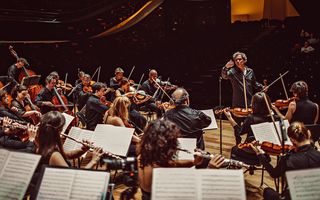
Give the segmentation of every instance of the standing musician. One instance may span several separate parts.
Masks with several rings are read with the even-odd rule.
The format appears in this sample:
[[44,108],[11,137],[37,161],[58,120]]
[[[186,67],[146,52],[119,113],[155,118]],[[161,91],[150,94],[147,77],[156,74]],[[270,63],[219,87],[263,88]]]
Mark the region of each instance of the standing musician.
[[164,115],[164,119],[169,120],[175,123],[180,128],[182,137],[191,138],[197,138],[197,148],[204,150],[205,148],[203,136],[203,131],[202,129],[210,125],[211,121],[211,118],[202,112],[189,107],[190,103],[189,96],[188,92],[182,88],[177,88],[172,95],[172,99],[174,102],[175,108],[168,110]]
[[131,103],[129,107],[129,118],[137,127],[136,131],[139,133],[140,133],[139,129],[142,130],[145,128],[147,122],[145,118],[137,111],[138,107],[138,105],[144,102],[144,100],[140,101],[135,97],[137,93],[135,92],[137,91],[130,91],[130,83],[127,78],[123,78],[120,82],[119,85],[121,86],[115,92],[115,94],[116,98],[125,96],[126,97],[130,99]]
[[298,82],[293,83],[290,90],[293,94],[295,99],[296,100],[289,103],[288,109],[285,116],[283,116],[277,107],[273,106],[273,108],[277,113],[280,116],[284,119],[286,119],[290,122],[299,121],[299,122],[303,122],[305,124],[316,124],[318,120],[319,112],[319,108],[318,104],[311,101],[308,96],[308,86],[306,82],[302,81],[296,81]]
[[[284,176],[285,172],[290,170],[294,170],[314,168],[320,168],[320,154],[311,143],[311,134],[309,130],[305,127],[303,123],[299,122],[294,122],[287,128],[287,133],[291,141],[295,148],[295,150],[290,152],[284,156],[280,157],[280,161],[278,161],[277,167],[274,167],[269,163],[270,161],[266,156],[263,151],[258,148],[252,144],[250,144],[259,157],[262,163],[272,178],[276,178]],[[276,191],[270,188],[266,188],[263,195],[265,200],[273,200],[282,199]],[[280,195],[286,199],[290,199],[288,188],[286,187],[283,194]]]
[[[247,60],[247,55],[241,52],[237,52],[233,54],[233,59],[226,63],[226,64],[222,69],[221,74],[223,79],[228,79],[231,81],[233,93],[232,105],[233,107],[248,108],[248,102],[251,102],[251,99],[254,93],[254,90],[259,91],[263,90],[263,85],[257,82],[254,73],[252,69],[246,66]],[[234,132],[237,144],[241,142],[241,137]],[[241,118],[235,117],[235,119],[238,124],[244,120]]]
[[19,76],[22,71],[23,71],[23,67],[28,66],[30,66],[29,65],[28,61],[24,58],[20,57],[21,58],[18,58],[15,64],[14,64],[9,67],[7,72],[9,80],[15,80],[8,86],[6,90],[10,93],[14,86],[15,86],[17,80],[18,83],[19,79]]
[[33,119],[35,120],[30,122],[36,123],[40,120],[41,114],[34,106],[35,105],[31,105],[32,103],[29,96],[27,87],[23,85],[16,85],[13,90],[12,93],[12,97],[13,99],[11,103],[11,107],[14,107],[13,111],[14,111],[16,115],[27,120],[28,121],[30,121],[30,116],[32,120]]
[[40,92],[37,96],[35,100],[35,104],[40,108],[42,114],[44,114],[50,111],[54,110],[55,105],[51,102],[54,96],[55,96],[54,89],[54,88],[56,84],[56,77],[51,75],[48,75],[46,78],[46,85]]
[[105,113],[109,108],[108,106],[102,103],[100,99],[106,94],[106,91],[107,87],[104,83],[98,82],[97,82],[93,84],[92,88],[93,94],[89,97],[87,102],[86,104],[86,108],[85,115],[87,124],[86,128],[89,130],[94,130],[97,124],[101,124],[103,121],[103,117]]

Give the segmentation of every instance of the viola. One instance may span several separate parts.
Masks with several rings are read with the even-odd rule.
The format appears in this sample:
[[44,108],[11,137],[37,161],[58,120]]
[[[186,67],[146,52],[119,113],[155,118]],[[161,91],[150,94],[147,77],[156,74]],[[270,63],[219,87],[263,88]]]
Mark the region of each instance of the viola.
[[290,103],[296,99],[296,97],[292,97],[286,100],[281,99],[277,100],[273,103],[273,105],[280,109],[284,109],[288,107]]
[[[283,151],[282,145],[280,145],[274,144],[270,142],[265,141],[261,143],[257,142],[256,141],[254,145],[259,146],[261,146],[261,149],[265,151],[266,153],[274,155],[280,155]],[[251,151],[252,153],[252,143],[240,143],[239,145],[238,143],[238,148],[247,151]],[[284,145],[284,152],[288,152],[294,150],[295,147],[291,145],[286,145],[288,144]]]
[[234,107],[236,108],[232,108],[226,107],[228,108],[218,109],[213,112],[216,114],[220,114],[225,110],[230,111],[234,115],[238,117],[246,117],[253,112],[251,108],[246,109],[244,108]]

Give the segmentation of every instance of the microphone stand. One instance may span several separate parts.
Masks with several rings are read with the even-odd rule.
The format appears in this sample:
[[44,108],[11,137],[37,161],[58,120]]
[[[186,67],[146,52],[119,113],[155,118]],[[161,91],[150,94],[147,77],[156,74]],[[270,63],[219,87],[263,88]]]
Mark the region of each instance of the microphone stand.
[[[219,117],[220,133],[220,155],[222,155],[222,112],[220,112]],[[223,107],[222,106],[222,78],[223,77],[219,76],[219,108]]]

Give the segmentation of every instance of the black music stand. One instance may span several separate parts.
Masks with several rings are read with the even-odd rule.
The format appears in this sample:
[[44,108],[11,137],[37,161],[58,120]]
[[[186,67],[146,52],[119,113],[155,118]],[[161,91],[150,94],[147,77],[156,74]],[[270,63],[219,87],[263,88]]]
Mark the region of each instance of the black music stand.
[[34,86],[32,85],[37,85],[39,83],[41,76],[42,75],[32,75],[34,76],[25,77],[22,79],[21,84],[26,86],[27,87]]

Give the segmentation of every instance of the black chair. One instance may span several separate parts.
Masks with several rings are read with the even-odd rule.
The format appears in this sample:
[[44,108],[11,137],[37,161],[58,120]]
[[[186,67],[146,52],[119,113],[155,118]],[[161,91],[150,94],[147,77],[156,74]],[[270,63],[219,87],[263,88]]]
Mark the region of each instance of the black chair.
[[80,124],[81,122],[82,127],[86,127],[87,121],[86,123],[86,118],[84,114],[85,113],[79,112],[78,113],[77,111],[76,116],[79,120]]

